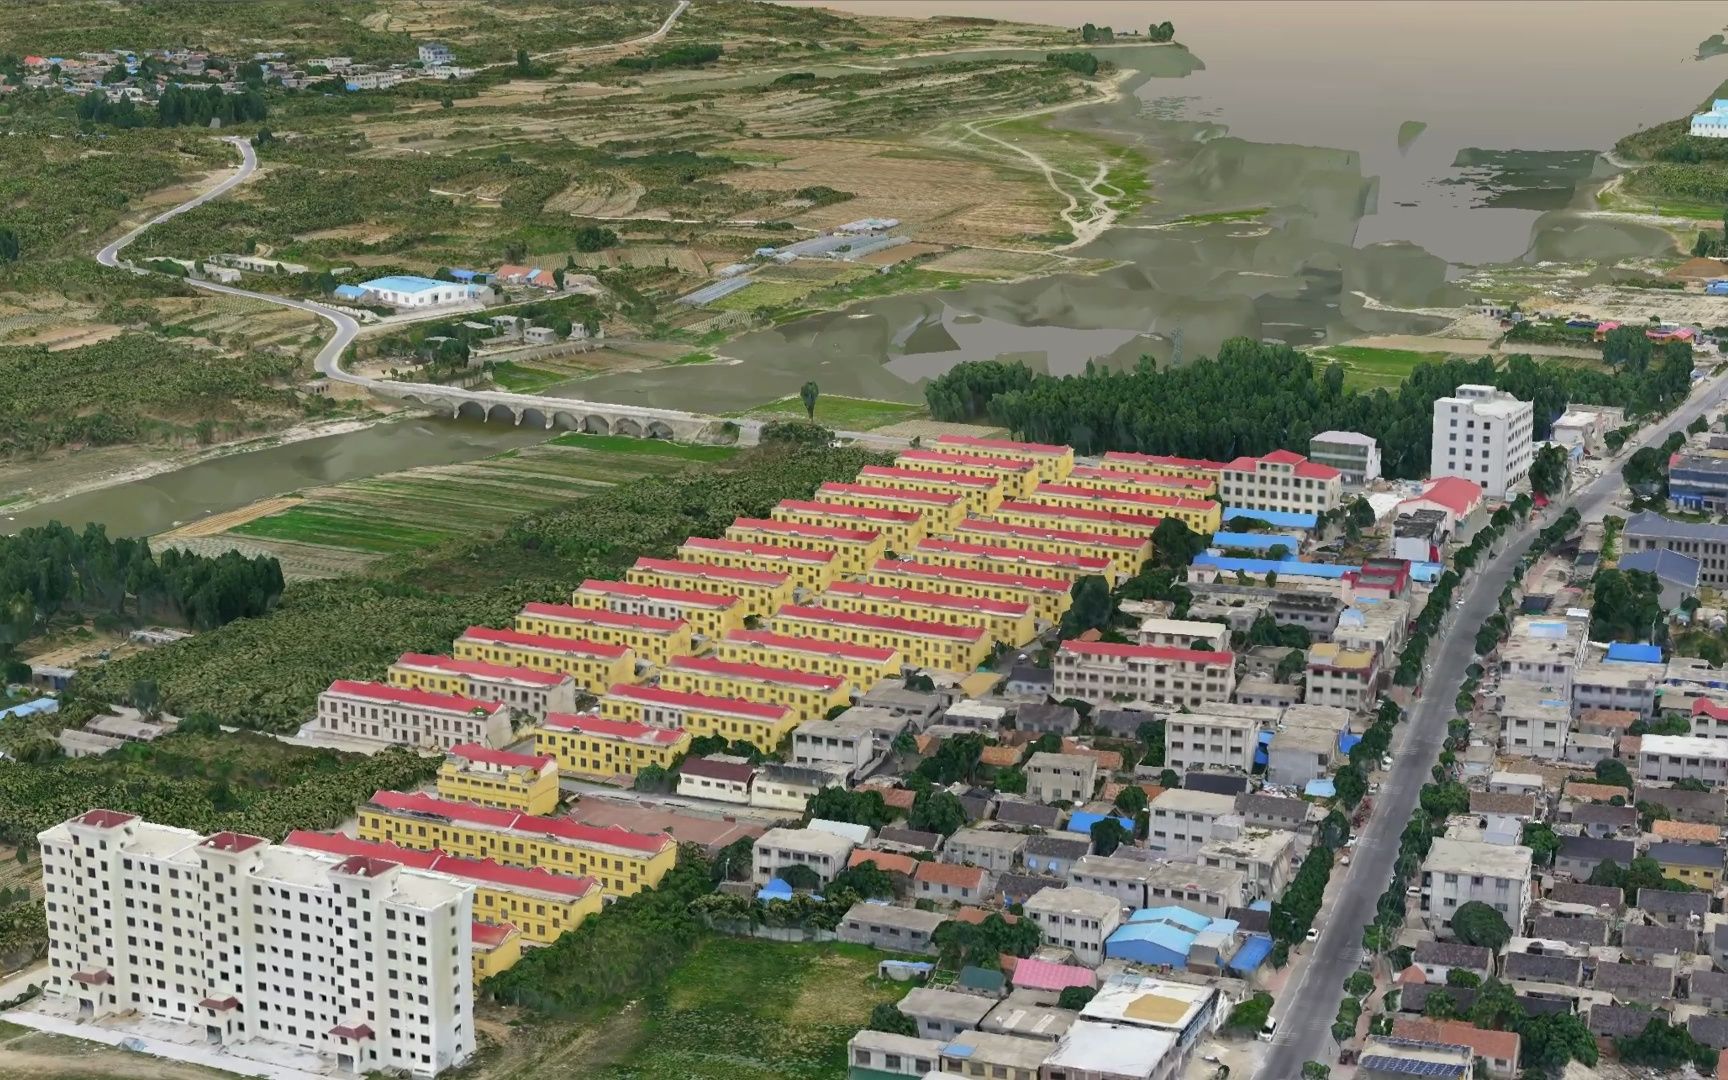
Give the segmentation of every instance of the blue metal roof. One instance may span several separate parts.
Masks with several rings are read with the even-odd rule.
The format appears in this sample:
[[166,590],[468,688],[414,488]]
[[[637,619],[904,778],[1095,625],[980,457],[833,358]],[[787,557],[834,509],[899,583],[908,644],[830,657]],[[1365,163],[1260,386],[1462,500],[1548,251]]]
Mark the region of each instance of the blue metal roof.
[[1253,757],[1253,764],[1261,766],[1269,766],[1269,751],[1266,744],[1262,744],[1256,747]]
[[11,717],[23,717],[32,715],[57,713],[59,709],[59,700],[48,697],[42,697],[10,707],[4,710],[0,710],[0,718]]
[[1317,515],[1312,513],[1266,511],[1238,507],[1225,509],[1221,520],[1230,521],[1239,518],[1249,518],[1261,520],[1275,527],[1306,529],[1313,529],[1317,524]]
[[1215,548],[1231,548],[1265,550],[1278,546],[1284,546],[1293,554],[1300,550],[1300,540],[1282,533],[1258,533],[1219,531],[1212,535],[1210,545]]
[[385,277],[368,281],[362,283],[362,288],[373,290],[385,290],[411,293],[422,292],[447,286],[449,283],[414,275],[391,275]]
[[1362,741],[1362,736],[1348,732],[1341,732],[1339,737],[1338,744],[1340,752],[1347,755],[1356,745]]
[[1113,932],[1105,942],[1105,956],[1111,959],[1122,959],[1147,965],[1184,968],[1196,934],[1166,923],[1149,922],[1124,925]]
[[1304,794],[1315,798],[1333,798],[1337,795],[1334,781],[1329,778],[1318,778],[1309,782],[1304,789]]
[[479,272],[471,269],[459,268],[451,268],[449,272],[451,277],[459,282],[466,282],[471,281],[477,276]]
[[1131,833],[1134,829],[1134,823],[1131,819],[1118,815],[1106,815],[1083,811],[1075,811],[1071,815],[1064,830],[1089,835],[1092,825],[1104,820],[1107,816],[1112,817]]
[[1138,909],[1129,916],[1128,923],[1160,922],[1175,925],[1196,932],[1206,929],[1213,920],[1208,917],[1178,905],[1165,905],[1159,907]]
[[1413,580],[1425,583],[1437,581],[1444,571],[1443,565],[1436,562],[1411,562],[1410,573]]
[[1273,950],[1273,942],[1269,937],[1261,935],[1251,935],[1244,942],[1242,946],[1226,965],[1229,969],[1245,975],[1254,971],[1269,957]]
[[1194,558],[1192,565],[1210,567],[1226,572],[1241,572],[1254,576],[1262,576],[1270,571],[1281,576],[1302,576],[1332,579],[1341,579],[1345,574],[1361,569],[1355,565],[1312,563],[1294,559],[1277,561],[1263,559],[1233,558],[1203,553]]
[[332,292],[336,297],[346,299],[359,299],[364,297],[366,290],[359,286],[343,284],[336,287]]
[[1605,660],[1612,661],[1646,663],[1660,663],[1664,660],[1661,648],[1655,645],[1638,643],[1613,642],[1608,645]]

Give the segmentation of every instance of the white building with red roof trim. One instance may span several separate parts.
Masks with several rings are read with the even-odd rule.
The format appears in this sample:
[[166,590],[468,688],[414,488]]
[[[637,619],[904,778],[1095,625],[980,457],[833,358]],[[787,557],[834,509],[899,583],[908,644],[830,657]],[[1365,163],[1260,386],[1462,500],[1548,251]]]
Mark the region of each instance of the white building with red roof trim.
[[1242,456],[1229,463],[1221,472],[1220,497],[1228,507],[1277,512],[1320,514],[1341,506],[1343,498],[1343,473],[1338,469],[1310,461],[1301,455],[1288,450],[1278,450],[1261,457]]
[[459,744],[472,743],[495,747],[507,744],[512,738],[508,707],[498,702],[381,683],[337,679],[319,698],[316,717],[311,726],[315,733],[389,744],[446,749]]

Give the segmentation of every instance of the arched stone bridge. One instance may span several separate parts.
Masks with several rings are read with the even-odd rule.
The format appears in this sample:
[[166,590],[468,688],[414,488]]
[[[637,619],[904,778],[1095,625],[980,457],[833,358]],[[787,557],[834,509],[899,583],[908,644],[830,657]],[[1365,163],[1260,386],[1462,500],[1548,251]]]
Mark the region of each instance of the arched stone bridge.
[[[691,442],[732,442],[735,437],[720,418],[681,411],[496,391],[473,390],[429,384],[368,380],[368,389],[376,396],[420,406],[458,418],[545,429]],[[757,421],[736,420],[736,442],[747,445],[755,442],[761,426]]]

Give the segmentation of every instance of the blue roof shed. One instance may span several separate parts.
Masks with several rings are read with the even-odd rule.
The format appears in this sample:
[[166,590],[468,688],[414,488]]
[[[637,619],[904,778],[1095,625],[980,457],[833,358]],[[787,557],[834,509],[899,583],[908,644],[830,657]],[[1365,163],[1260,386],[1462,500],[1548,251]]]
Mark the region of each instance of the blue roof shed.
[[1230,960],[1227,966],[1232,971],[1240,975],[1246,975],[1251,973],[1267,960],[1273,950],[1273,943],[1270,937],[1256,934],[1248,936],[1242,946]]
[[1638,643],[1613,642],[1608,645],[1605,659],[1610,661],[1646,663],[1661,663],[1663,659],[1661,647],[1655,645]]
[[1224,572],[1240,572],[1253,576],[1262,576],[1271,571],[1281,576],[1301,576],[1340,580],[1345,574],[1361,569],[1356,565],[1314,563],[1291,559],[1275,561],[1266,559],[1234,558],[1203,553],[1194,557],[1193,566],[1214,568]]
[[1320,798],[1332,798],[1337,796],[1335,782],[1329,778],[1319,778],[1309,782],[1304,789],[1304,794],[1311,797]]
[[339,299],[356,300],[362,299],[366,294],[366,290],[357,285],[343,284],[336,287],[333,291],[333,295]]
[[1124,924],[1111,934],[1105,943],[1105,954],[1107,959],[1119,959],[1151,966],[1161,966],[1184,969],[1196,934],[1173,924],[1155,921]]
[[1089,836],[1092,825],[1111,817],[1118,822],[1131,833],[1134,831],[1134,823],[1131,819],[1118,815],[1106,815],[1083,811],[1075,811],[1071,815],[1064,830]]
[[1249,549],[1263,551],[1282,545],[1293,555],[1300,550],[1300,540],[1282,533],[1255,533],[1220,531],[1213,534],[1209,546],[1222,549]]
[[1263,521],[1277,528],[1288,528],[1310,530],[1316,527],[1318,519],[1315,513],[1268,511],[1238,507],[1225,509],[1221,519],[1226,522],[1240,518],[1248,518]]
[[13,717],[24,717],[34,715],[49,715],[59,712],[59,701],[55,698],[41,697],[0,711],[0,718]]

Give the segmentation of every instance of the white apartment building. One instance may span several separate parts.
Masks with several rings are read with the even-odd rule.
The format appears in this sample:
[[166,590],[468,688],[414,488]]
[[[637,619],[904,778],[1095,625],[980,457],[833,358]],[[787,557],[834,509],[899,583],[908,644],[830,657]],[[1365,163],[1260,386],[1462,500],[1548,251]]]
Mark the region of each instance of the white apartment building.
[[1438,398],[1434,403],[1430,476],[1457,476],[1478,484],[1490,498],[1509,498],[1528,486],[1528,475],[1533,456],[1533,417],[1531,404],[1488,385],[1461,384],[1453,396]]
[[1202,706],[1197,711],[1165,713],[1166,762],[1169,768],[1179,771],[1236,771],[1245,775],[1251,772],[1261,731],[1274,728],[1283,710],[1279,707],[1244,705],[1220,702]]
[[1183,857],[1193,854],[1216,837],[1218,819],[1235,813],[1235,799],[1231,796],[1187,789],[1169,789],[1160,793],[1150,804],[1149,832],[1146,845],[1149,850],[1166,857]]
[[847,858],[854,846],[851,840],[833,833],[817,829],[774,828],[764,833],[754,844],[754,880],[757,885],[765,885],[781,870],[794,865],[808,866],[822,881],[827,882],[846,867]]
[[1532,851],[1527,847],[1441,837],[1435,839],[1421,870],[1421,909],[1433,929],[1446,927],[1460,905],[1477,900],[1497,910],[1512,928],[1522,927],[1531,898]]
[[1222,469],[1220,481],[1220,499],[1230,508],[1279,512],[1320,514],[1340,506],[1343,498],[1343,475],[1339,469],[1313,462],[1291,451],[1278,450],[1259,458],[1240,456]]
[[679,768],[678,794],[683,797],[743,804],[750,804],[755,770],[744,758],[722,756],[709,757],[687,757]]
[[1250,900],[1245,875],[1234,870],[1208,867],[1187,863],[1161,861],[1151,864],[1146,879],[1146,908],[1175,903],[1214,918],[1225,918],[1230,909],[1243,906]]
[[1097,704],[1118,700],[1143,700],[1193,708],[1209,702],[1228,702],[1235,688],[1234,656],[1231,652],[1196,650],[1166,646],[1134,645],[1064,640],[1053,661],[1053,696],[1058,699],[1075,698]]
[[428,1077],[462,1063],[474,1050],[471,956],[473,886],[444,875],[365,856],[348,857],[269,844],[261,838],[228,832],[207,837],[111,811],[95,810],[39,833],[49,941],[47,996],[90,1020],[126,1013],[200,1029],[211,1044],[276,1044],[293,1051],[315,1053],[342,1072],[358,1075],[387,1070]]
[[1570,702],[1550,689],[1531,683],[1502,683],[1500,691],[1500,749],[1504,754],[1557,761],[1565,755],[1571,726]]
[[1045,752],[1033,753],[1026,763],[1027,797],[1041,803],[1051,803],[1059,801],[1078,803],[1091,799],[1096,784],[1097,759],[1089,755]]
[[1138,629],[1137,640],[1140,645],[1164,646],[1211,651],[1230,651],[1231,633],[1228,624],[1154,617],[1143,619]]
[[379,683],[337,680],[318,698],[315,730],[343,737],[415,747],[433,746],[444,750],[461,743],[476,743],[495,748],[507,745],[513,736],[508,707],[500,703]]
[[1364,711],[1372,706],[1378,694],[1380,678],[1379,653],[1372,650],[1346,648],[1335,642],[1324,642],[1313,645],[1308,654],[1304,700],[1306,704],[1340,708],[1351,711]]
[[1351,489],[1358,489],[1379,478],[1382,470],[1381,455],[1376,438],[1358,432],[1333,430],[1314,435],[1310,440],[1309,459],[1316,464],[1340,470],[1344,487]]
[[1203,867],[1235,871],[1242,874],[1251,899],[1268,900],[1279,898],[1295,872],[1296,834],[1290,830],[1249,828],[1232,838],[1214,840],[1197,850],[1196,860]]
[[459,659],[441,655],[408,653],[391,665],[386,681],[395,686],[419,688],[451,693],[485,702],[496,702],[541,720],[550,712],[575,713],[575,682],[571,675],[522,667]]
[[1072,949],[1078,963],[1095,968],[1103,962],[1105,941],[1121,923],[1121,906],[1115,897],[1081,888],[1063,888],[1045,887],[1027,899],[1023,906],[1024,915],[1033,919],[1043,932],[1046,942]]
[[906,728],[908,722],[885,709],[859,706],[850,709],[833,719],[811,719],[793,731],[793,763],[797,765],[823,767],[845,772],[848,781],[865,773],[885,756],[895,736]]
[[1688,777],[1712,785],[1728,783],[1728,741],[1699,735],[1671,736],[1646,734],[1642,738],[1638,755],[1636,776],[1639,780],[1649,782],[1673,782]]
[[1538,617],[1520,616],[1514,619],[1508,637],[1497,647],[1502,683],[1523,682],[1549,688],[1567,700],[1571,700],[1573,680],[1587,635],[1587,620],[1547,616]]
[[1663,686],[1666,674],[1665,663],[1601,658],[1591,655],[1598,651],[1593,647],[1587,649],[1573,676],[1572,703],[1575,710],[1581,713],[1589,710],[1622,710],[1636,713],[1647,719],[1654,711],[1657,691]]

